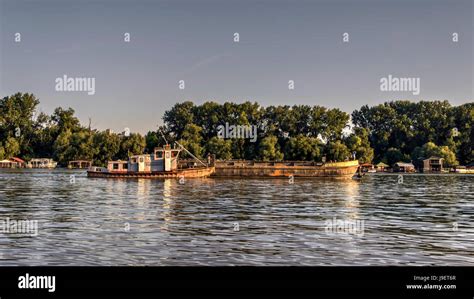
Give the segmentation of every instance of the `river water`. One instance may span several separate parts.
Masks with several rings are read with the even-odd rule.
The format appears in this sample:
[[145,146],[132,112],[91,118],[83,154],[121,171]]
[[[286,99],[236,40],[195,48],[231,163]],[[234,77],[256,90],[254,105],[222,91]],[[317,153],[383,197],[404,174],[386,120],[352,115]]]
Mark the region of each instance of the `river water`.
[[[362,180],[296,179],[293,183],[285,179],[238,180],[232,179],[188,179],[181,183],[177,180],[148,180],[144,179],[122,180],[86,178],[86,172],[61,169],[49,170],[2,170],[0,172],[0,220],[4,228],[0,233],[0,265],[279,265],[474,265],[474,175],[404,175],[402,183],[396,175],[384,174],[367,175]],[[9,222],[24,220],[37,221],[37,235],[20,233],[7,227],[7,218]],[[358,229],[328,229],[329,223],[357,224]]]

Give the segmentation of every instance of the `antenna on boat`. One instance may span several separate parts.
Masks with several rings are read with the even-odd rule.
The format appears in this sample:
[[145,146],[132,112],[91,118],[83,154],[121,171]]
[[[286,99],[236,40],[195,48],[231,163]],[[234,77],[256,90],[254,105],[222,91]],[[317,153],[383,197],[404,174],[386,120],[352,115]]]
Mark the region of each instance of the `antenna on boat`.
[[166,139],[164,134],[162,130],[160,128],[158,129],[162,137],[165,141],[168,146],[168,142],[167,139]]
[[203,165],[207,167],[209,165],[207,165],[191,153],[183,146],[179,143],[176,140],[175,142],[176,144],[185,151],[191,156],[198,161]]

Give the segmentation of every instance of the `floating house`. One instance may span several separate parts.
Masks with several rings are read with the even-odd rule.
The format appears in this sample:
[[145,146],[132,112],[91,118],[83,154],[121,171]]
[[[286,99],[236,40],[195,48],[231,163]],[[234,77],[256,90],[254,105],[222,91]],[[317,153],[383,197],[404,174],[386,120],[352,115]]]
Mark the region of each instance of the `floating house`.
[[439,157],[431,157],[427,159],[424,159],[423,162],[423,172],[439,172],[443,171],[443,163],[444,159]]
[[0,161],[0,168],[24,168],[25,166],[25,161],[22,160],[22,159],[15,157],[12,158],[3,160]]
[[415,166],[411,163],[402,162],[398,162],[394,164],[393,169],[394,172],[399,172],[410,173],[415,172]]
[[3,160],[0,160],[0,168],[16,168],[17,163],[7,159]]
[[375,165],[376,171],[379,172],[385,172],[389,167],[390,166],[382,162],[379,162],[379,163]]
[[27,168],[44,168],[49,169],[54,168],[57,166],[57,162],[53,161],[52,159],[46,158],[37,158],[30,160],[26,165]]
[[73,161],[69,161],[68,164],[68,168],[71,169],[83,169],[90,168],[92,165],[92,161],[86,160],[77,160]]

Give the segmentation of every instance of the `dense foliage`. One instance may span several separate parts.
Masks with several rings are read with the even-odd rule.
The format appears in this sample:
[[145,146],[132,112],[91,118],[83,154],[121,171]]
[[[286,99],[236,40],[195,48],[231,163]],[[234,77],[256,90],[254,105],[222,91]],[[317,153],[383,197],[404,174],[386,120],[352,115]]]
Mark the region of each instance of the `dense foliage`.
[[[324,107],[303,105],[263,107],[256,103],[246,102],[239,104],[228,102],[223,104],[209,102],[199,105],[189,102],[177,103],[163,115],[164,125],[156,131],[150,131],[144,136],[137,133],[114,133],[109,130],[102,131],[82,126],[72,109],[56,108],[51,116],[37,112],[38,101],[33,94],[18,93],[0,100],[0,159],[18,156],[27,160],[36,157],[46,157],[55,159],[62,165],[66,165],[68,161],[81,159],[94,160],[94,165],[104,165],[107,160],[127,159],[130,155],[151,152],[153,148],[164,143],[161,131],[169,142],[178,141],[197,157],[204,157],[211,152],[221,159],[293,160],[321,161],[325,157],[327,161],[341,161],[352,158],[353,154],[362,162],[382,161],[390,165],[398,161],[411,161],[432,156],[443,157],[449,165],[466,164],[474,160],[473,141],[474,102],[454,107],[446,101],[424,101],[418,102],[400,101],[390,102],[371,107],[365,105],[350,115],[338,109],[329,109]],[[256,127],[257,138],[220,138],[218,133],[219,127],[225,125]]]
[[127,159],[129,155],[142,153],[146,145],[145,138],[139,134],[131,133],[126,136],[108,131],[101,132],[80,125],[78,118],[74,116],[74,109],[68,109],[56,108],[51,116],[43,113],[36,115],[36,109],[39,103],[34,95],[18,93],[0,100],[0,159],[10,158],[14,156],[19,156],[26,160],[36,157],[52,158],[64,166],[68,161],[81,159],[94,161],[96,165],[104,165],[107,160],[118,159]]
[[389,164],[399,161],[407,161],[434,156],[445,158],[446,163],[451,165],[466,164],[474,160],[473,144],[474,140],[474,102],[454,107],[450,105],[448,101],[423,101],[415,103],[407,101],[394,101],[371,107],[364,106],[352,113],[352,121],[356,127],[368,130],[371,147],[375,150],[375,161],[383,161]]

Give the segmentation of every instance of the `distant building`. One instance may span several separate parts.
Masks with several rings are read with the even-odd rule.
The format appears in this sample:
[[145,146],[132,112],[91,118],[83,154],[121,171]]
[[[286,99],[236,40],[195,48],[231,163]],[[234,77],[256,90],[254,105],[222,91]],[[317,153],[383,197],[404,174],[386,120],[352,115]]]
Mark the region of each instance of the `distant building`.
[[415,166],[411,163],[402,162],[398,162],[394,164],[393,169],[394,172],[401,172],[408,173],[415,172]]
[[461,173],[474,174],[474,161],[469,163],[465,166],[462,166],[458,165],[453,167],[452,171],[456,173]]
[[388,167],[389,169],[389,165],[386,164],[382,162],[379,162],[379,163],[375,165],[376,171],[379,172],[385,172]]
[[443,163],[444,159],[439,157],[430,157],[430,158],[423,160],[423,172],[441,172],[443,169]]
[[68,168],[73,169],[79,169],[90,168],[92,165],[92,161],[86,160],[77,160],[73,161],[69,161],[68,164]]
[[0,168],[21,168],[25,167],[25,161],[19,158],[13,157],[13,158],[2,160],[0,162]]
[[457,173],[468,173],[467,167],[466,166],[462,166],[458,165],[452,168],[452,172]]
[[0,160],[0,168],[15,168],[16,164],[16,162],[13,162],[9,160],[5,159],[4,160]]
[[57,162],[53,161],[52,159],[44,158],[37,158],[30,160],[26,165],[27,168],[54,168],[57,166]]

